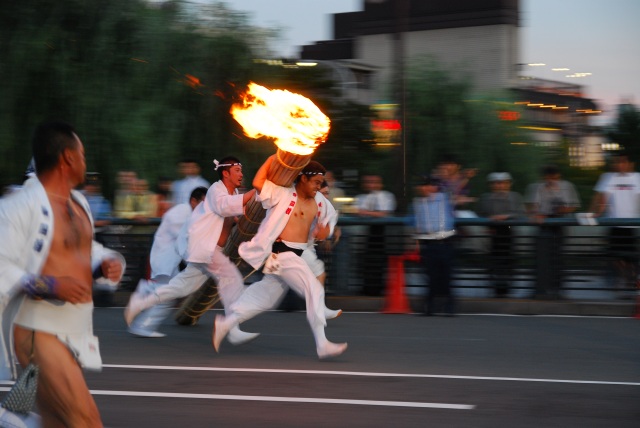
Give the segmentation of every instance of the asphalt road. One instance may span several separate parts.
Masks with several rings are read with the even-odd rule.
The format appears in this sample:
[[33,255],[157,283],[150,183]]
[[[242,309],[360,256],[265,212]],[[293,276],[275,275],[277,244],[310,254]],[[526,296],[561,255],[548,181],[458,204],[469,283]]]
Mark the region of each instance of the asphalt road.
[[629,318],[545,317],[466,315],[451,318],[369,313],[348,313],[328,323],[327,336],[334,341],[349,341],[349,348],[344,355],[329,361],[318,361],[305,313],[268,312],[242,325],[244,330],[263,333],[256,341],[238,348],[223,342],[220,355],[214,352],[211,343],[212,311],[205,315],[197,326],[182,328],[169,319],[161,329],[169,336],[161,339],[139,339],[126,333],[121,308],[96,308],[95,313],[95,333],[100,337],[104,368],[101,373],[87,373],[87,379],[107,427],[333,427],[640,427],[640,321]]

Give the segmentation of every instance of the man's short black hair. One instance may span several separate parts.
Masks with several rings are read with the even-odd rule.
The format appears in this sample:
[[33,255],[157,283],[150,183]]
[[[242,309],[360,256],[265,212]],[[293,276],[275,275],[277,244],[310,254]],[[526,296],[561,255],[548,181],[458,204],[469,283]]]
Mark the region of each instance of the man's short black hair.
[[631,158],[628,150],[624,149],[620,149],[612,153],[612,158],[617,159],[623,158],[627,160],[627,161],[631,161]]
[[97,172],[87,172],[86,175],[85,181],[84,185],[94,185],[99,186],[100,184],[100,174]]
[[[217,170],[218,173],[221,180],[223,177],[223,171],[227,171],[237,164],[241,164],[240,160],[236,157],[232,156],[226,156],[220,160],[218,164],[220,165]],[[222,166],[226,164],[229,164],[226,166]]]
[[443,185],[442,180],[435,176],[430,174],[424,174],[419,177],[418,181],[418,185],[430,185],[435,186],[439,188]]
[[205,187],[201,186],[196,188],[192,191],[190,195],[190,199],[193,198],[199,201],[203,200],[206,196],[208,189]]
[[35,169],[38,174],[52,170],[58,165],[60,155],[67,149],[75,149],[77,146],[77,138],[73,126],[67,123],[61,122],[47,122],[39,125],[35,131],[32,140],[32,149]]
[[302,174],[310,176],[311,175],[324,175],[326,172],[326,168],[318,162],[316,161],[311,161],[302,169]]
[[560,174],[560,169],[555,165],[547,165],[542,168],[542,175],[545,176],[557,175]]
[[452,164],[459,165],[459,162],[457,158],[454,154],[450,153],[447,153],[443,154],[440,160],[440,164]]

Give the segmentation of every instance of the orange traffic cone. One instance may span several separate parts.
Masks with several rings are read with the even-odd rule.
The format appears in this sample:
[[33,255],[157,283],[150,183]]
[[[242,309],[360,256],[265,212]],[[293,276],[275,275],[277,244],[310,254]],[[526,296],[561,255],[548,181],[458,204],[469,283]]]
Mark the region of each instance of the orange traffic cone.
[[387,314],[410,313],[411,311],[405,291],[405,283],[404,262],[407,257],[403,255],[401,256],[390,256],[388,260],[388,268],[385,305],[382,312]]

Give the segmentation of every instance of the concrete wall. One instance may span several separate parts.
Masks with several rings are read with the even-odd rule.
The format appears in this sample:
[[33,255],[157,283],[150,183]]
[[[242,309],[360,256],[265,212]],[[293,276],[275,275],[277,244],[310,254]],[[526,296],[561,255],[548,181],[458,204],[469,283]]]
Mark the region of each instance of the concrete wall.
[[[482,91],[499,89],[513,86],[516,73],[516,64],[518,63],[519,29],[512,25],[492,25],[487,26],[433,30],[405,33],[404,37],[406,60],[410,65],[411,59],[425,55],[432,55],[449,68],[454,67],[471,78],[476,90]],[[382,67],[374,84],[379,100],[389,99],[389,89],[393,76],[394,52],[395,48],[392,34],[358,36],[355,42],[355,56],[358,61]]]

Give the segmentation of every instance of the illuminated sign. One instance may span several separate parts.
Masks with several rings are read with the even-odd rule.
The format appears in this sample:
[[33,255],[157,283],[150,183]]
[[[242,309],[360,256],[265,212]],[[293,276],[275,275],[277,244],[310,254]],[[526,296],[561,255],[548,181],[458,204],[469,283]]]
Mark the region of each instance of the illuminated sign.
[[521,115],[520,113],[516,111],[500,110],[497,112],[500,120],[507,121],[515,121],[519,119],[520,119]]
[[379,146],[384,145],[397,145],[398,141],[400,141],[402,129],[402,125],[397,114],[398,104],[384,103],[382,104],[375,104],[371,106],[375,116],[370,123],[375,145]]
[[383,131],[401,131],[401,126],[400,121],[395,119],[383,119],[379,120],[372,120],[371,123],[372,129],[374,132]]

